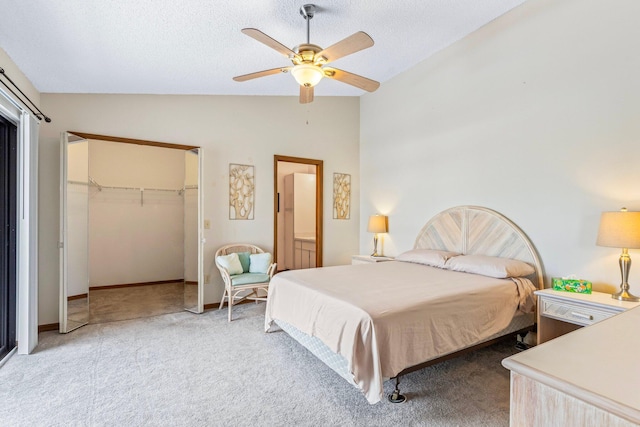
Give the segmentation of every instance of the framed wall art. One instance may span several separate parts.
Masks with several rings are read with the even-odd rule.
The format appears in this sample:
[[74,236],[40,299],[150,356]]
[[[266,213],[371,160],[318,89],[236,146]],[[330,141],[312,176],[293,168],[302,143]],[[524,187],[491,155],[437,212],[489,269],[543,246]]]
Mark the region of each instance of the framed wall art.
[[351,185],[351,177],[349,174],[337,173],[333,173],[333,219],[350,219],[350,207]]
[[254,165],[229,164],[229,219],[234,220],[254,220],[255,191],[255,184]]

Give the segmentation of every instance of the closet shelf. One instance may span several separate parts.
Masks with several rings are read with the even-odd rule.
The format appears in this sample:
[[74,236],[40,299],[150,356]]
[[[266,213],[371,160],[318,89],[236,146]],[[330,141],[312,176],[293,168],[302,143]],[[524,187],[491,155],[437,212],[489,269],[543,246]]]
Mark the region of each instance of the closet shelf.
[[143,195],[145,191],[165,192],[176,193],[182,196],[186,190],[196,189],[199,187],[196,185],[188,185],[178,189],[149,188],[143,187],[110,186],[101,185],[97,182],[90,176],[88,182],[81,181],[67,180],[68,184],[84,185],[89,186],[95,186],[100,192],[104,189],[115,190],[119,190],[140,191],[140,197],[141,207],[144,203],[144,199]]

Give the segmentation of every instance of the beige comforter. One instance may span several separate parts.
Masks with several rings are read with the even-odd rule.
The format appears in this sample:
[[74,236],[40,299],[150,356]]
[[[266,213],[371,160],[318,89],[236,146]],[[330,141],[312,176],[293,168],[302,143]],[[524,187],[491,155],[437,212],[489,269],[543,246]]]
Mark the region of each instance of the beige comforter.
[[[354,380],[371,404],[378,402],[382,396],[384,379],[393,377],[406,368],[475,344],[506,328],[516,313],[526,287],[509,280],[449,271],[417,264],[393,262],[331,267],[283,272],[273,277],[270,285],[265,317],[265,330],[269,331],[274,320],[282,320],[311,336],[318,337],[332,350],[346,359]],[[532,285],[527,292],[534,290]]]

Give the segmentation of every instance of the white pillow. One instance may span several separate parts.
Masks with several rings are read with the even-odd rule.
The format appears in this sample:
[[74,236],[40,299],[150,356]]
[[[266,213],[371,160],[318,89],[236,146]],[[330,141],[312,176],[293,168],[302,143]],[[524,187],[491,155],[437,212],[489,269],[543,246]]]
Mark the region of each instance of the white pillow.
[[272,257],[270,253],[261,253],[257,254],[250,254],[250,260],[249,273],[261,273],[266,274],[271,264]]
[[532,274],[536,271],[532,266],[525,262],[513,259],[480,255],[461,255],[450,259],[445,263],[445,268],[455,271],[477,274],[497,278],[522,277]]
[[458,253],[448,251],[428,249],[414,249],[404,252],[395,258],[396,261],[400,261],[423,264],[440,268],[444,268],[446,261],[450,258],[459,255]]
[[230,275],[235,275],[243,273],[243,269],[241,264],[237,253],[232,253],[228,255],[221,255],[216,258],[218,264],[226,269]]

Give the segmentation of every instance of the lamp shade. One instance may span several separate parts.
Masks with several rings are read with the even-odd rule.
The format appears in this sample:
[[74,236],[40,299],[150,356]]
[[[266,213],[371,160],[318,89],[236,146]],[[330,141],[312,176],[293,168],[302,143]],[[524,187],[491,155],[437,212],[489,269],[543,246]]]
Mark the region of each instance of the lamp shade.
[[625,210],[617,212],[602,212],[597,240],[597,245],[601,246],[631,249],[636,249],[640,248],[640,212],[629,212]]
[[372,215],[369,219],[367,230],[368,232],[377,233],[384,233],[388,232],[388,217],[383,215]]
[[294,66],[291,72],[298,83],[302,86],[308,87],[312,87],[319,83],[323,76],[322,68],[311,64],[300,64],[295,66]]

